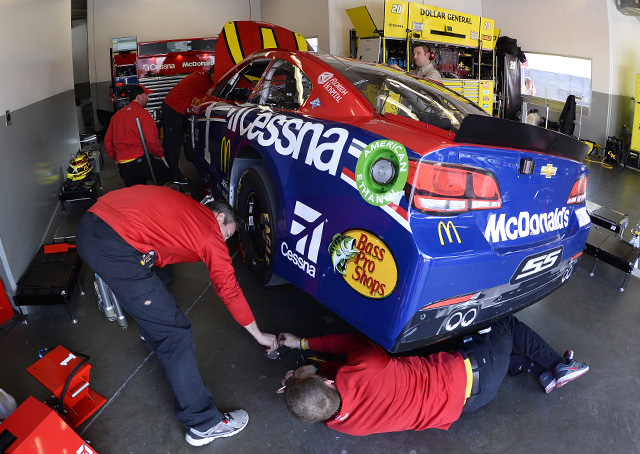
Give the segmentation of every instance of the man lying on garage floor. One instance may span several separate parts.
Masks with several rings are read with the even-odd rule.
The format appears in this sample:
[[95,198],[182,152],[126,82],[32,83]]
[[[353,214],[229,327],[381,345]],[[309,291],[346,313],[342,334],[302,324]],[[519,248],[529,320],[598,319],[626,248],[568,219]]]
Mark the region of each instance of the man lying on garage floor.
[[432,428],[447,429],[462,413],[475,410],[487,403],[494,397],[508,370],[513,375],[526,371],[537,377],[547,393],[579,377],[589,370],[588,365],[574,361],[571,349],[562,357],[534,331],[510,315],[492,325],[489,329],[465,338],[460,350],[449,352],[439,352],[427,356],[391,357],[383,349],[364,337],[353,335],[329,335],[307,339],[288,333],[279,334],[279,345],[291,348],[311,350],[348,355],[346,362],[304,366],[288,372],[282,382],[285,402],[290,412],[299,419],[309,422],[323,421],[328,427],[347,434],[358,435]]

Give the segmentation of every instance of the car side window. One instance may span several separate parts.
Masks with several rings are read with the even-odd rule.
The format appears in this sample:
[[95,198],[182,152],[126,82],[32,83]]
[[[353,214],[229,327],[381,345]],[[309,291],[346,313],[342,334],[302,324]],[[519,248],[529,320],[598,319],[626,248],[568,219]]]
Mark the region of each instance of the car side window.
[[280,59],[276,59],[265,75],[261,85],[257,90],[256,97],[253,101],[262,105],[290,110],[296,110],[302,106],[311,93],[312,85],[307,76],[297,67],[291,63]]
[[255,86],[268,66],[271,60],[267,59],[256,61],[250,64],[234,75],[226,82],[218,86],[222,87],[213,91],[212,96],[218,97],[242,103],[248,101]]

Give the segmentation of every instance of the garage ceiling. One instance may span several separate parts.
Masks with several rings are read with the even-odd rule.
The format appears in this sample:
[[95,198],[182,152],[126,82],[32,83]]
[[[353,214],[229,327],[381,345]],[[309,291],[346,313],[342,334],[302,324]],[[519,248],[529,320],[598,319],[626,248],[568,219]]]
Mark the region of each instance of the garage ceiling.
[[86,19],[87,15],[87,0],[71,0],[71,20]]

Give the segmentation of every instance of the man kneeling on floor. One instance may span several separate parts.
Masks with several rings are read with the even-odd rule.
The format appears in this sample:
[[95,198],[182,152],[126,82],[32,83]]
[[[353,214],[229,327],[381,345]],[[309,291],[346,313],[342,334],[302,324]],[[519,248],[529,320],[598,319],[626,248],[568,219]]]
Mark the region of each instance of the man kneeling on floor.
[[80,221],[76,236],[77,251],[82,258],[110,287],[125,311],[137,322],[140,332],[164,369],[165,376],[174,395],[175,412],[180,422],[187,428],[186,441],[193,446],[205,445],[217,438],[235,435],[247,425],[249,415],[242,409],[222,414],[216,407],[212,394],[203,382],[198,369],[191,324],[163,283],[158,268],[175,263],[191,263],[201,261],[207,266],[213,287],[235,320],[251,334],[258,344],[269,347],[268,351],[279,348],[276,337],[259,329],[252,312],[237,282],[226,242],[234,233],[239,223],[238,217],[226,202],[213,201],[203,205],[185,195],[166,187],[138,185],[110,192],[99,198]]
[[510,316],[492,324],[489,331],[468,336],[457,351],[435,353],[427,356],[391,357],[380,347],[364,337],[353,335],[329,335],[307,339],[302,339],[290,333],[281,333],[278,340],[281,346],[348,355],[345,362],[303,366],[288,372],[282,382],[285,402],[290,412],[299,419],[309,422],[323,421],[328,427],[347,434],[358,435],[433,428],[446,429],[465,412],[475,410],[487,403],[495,396],[502,381],[508,371],[513,375],[526,371],[537,377],[547,393],[577,378],[589,370],[588,365],[575,361],[571,349],[561,356],[534,331],[514,317]]

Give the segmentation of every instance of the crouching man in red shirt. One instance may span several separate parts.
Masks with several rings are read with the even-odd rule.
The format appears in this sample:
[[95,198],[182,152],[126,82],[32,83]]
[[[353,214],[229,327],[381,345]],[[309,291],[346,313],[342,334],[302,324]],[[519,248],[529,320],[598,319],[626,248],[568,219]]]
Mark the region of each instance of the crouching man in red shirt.
[[226,202],[213,201],[203,205],[189,197],[167,187],[138,185],[113,191],[99,198],[81,220],[76,233],[76,244],[79,255],[111,288],[124,310],[134,318],[145,341],[155,353],[173,393],[177,418],[187,428],[186,441],[193,446],[204,445],[219,437],[230,437],[245,428],[249,417],[243,409],[223,414],[216,408],[212,394],[202,381],[197,364],[191,322],[180,309],[158,275],[157,268],[174,263],[203,261],[207,266],[214,289],[236,321],[250,333],[258,343],[273,350],[278,348],[276,336],[260,331],[249,306],[237,282],[226,242],[234,233],[239,222],[236,215]]
[[302,339],[289,333],[279,334],[279,344],[291,348],[299,348],[347,355],[346,362],[303,366],[288,372],[282,382],[286,406],[292,414],[303,421],[314,422],[323,421],[329,428],[352,435],[362,435],[409,430],[424,430],[430,428],[446,429],[465,412],[475,410],[488,402],[495,396],[502,381],[508,371],[513,375],[526,371],[537,376],[547,393],[589,371],[588,365],[574,361],[571,349],[562,357],[535,332],[514,317],[510,316],[492,325],[489,333],[469,335],[459,351],[435,353],[424,357],[391,357],[383,349],[364,337],[353,335],[329,335],[307,339]]

